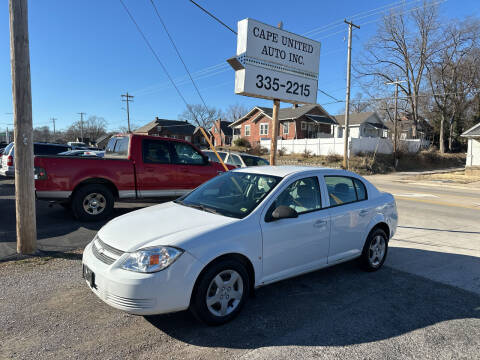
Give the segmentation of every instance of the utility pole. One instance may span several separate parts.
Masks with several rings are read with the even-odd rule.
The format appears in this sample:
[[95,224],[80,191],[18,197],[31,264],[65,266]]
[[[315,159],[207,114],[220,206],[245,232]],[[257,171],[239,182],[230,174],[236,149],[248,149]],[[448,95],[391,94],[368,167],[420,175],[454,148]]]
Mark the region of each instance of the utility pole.
[[349,165],[348,161],[349,123],[349,113],[350,91],[351,64],[351,53],[352,33],[353,27],[360,29],[360,26],[355,25],[351,22],[348,22],[345,18],[344,22],[349,25],[348,44],[347,67],[347,81],[346,96],[345,119],[344,142],[344,149],[343,168],[348,170]]
[[[130,100],[134,98],[134,96],[129,95],[127,91],[126,94],[122,94],[121,97],[122,97],[122,101],[126,102],[127,109],[127,113],[128,129],[129,134],[131,131],[130,125],[129,110],[129,102],[133,102],[133,100]],[[124,98],[126,99],[123,99]]]
[[87,114],[83,112],[78,112],[80,113],[76,113],[79,114],[81,118],[80,121],[81,138],[81,142],[83,142],[83,116]]
[[52,116],[51,120],[53,124],[53,132],[55,138],[56,134],[55,122],[57,119],[53,117]]
[[[271,139],[270,156],[270,165],[276,165],[277,140],[279,129],[279,125],[278,116],[280,108],[280,100],[274,98],[273,102],[272,125]],[[283,29],[283,22],[279,22],[278,27],[279,29]]]
[[37,237],[36,228],[36,213],[35,206],[33,148],[32,105],[30,67],[27,0],[9,0],[10,33],[10,48],[12,83],[12,93],[14,113],[15,168],[15,190],[16,218],[17,252],[21,254],[35,254]]
[[396,81],[391,82],[387,82],[384,84],[389,85],[395,85],[395,92],[394,99],[395,97],[394,118],[394,128],[393,149],[393,165],[395,169],[396,167],[396,158],[397,154],[398,138],[397,122],[398,114],[398,87],[400,83],[403,83],[407,80],[403,80],[399,81],[397,77]]

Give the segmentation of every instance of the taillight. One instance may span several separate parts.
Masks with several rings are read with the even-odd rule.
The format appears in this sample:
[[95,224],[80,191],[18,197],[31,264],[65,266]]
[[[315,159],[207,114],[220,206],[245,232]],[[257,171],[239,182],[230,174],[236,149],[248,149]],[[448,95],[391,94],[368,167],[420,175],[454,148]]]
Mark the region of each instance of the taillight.
[[7,158],[7,166],[13,166],[13,158],[10,154]]
[[48,179],[47,173],[46,172],[44,168],[39,167],[35,167],[34,170],[34,176],[35,180],[44,180]]

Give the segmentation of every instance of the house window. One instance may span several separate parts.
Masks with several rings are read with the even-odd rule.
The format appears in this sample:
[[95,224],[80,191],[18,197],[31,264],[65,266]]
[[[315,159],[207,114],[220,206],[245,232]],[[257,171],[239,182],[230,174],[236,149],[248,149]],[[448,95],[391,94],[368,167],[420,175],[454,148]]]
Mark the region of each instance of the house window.
[[245,125],[245,136],[250,136],[250,125]]
[[305,122],[301,122],[301,130],[307,130],[307,123]]
[[286,122],[282,124],[283,126],[283,134],[287,135],[289,132],[289,124],[290,123]]
[[260,126],[260,135],[268,135],[268,125],[270,124],[266,123],[261,123]]

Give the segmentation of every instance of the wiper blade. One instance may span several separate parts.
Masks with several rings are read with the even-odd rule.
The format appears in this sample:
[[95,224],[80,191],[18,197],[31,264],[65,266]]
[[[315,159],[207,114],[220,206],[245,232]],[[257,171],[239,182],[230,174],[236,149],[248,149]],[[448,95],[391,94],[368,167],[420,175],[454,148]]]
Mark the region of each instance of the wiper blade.
[[214,209],[203,205],[201,204],[196,204],[186,203],[182,202],[181,204],[185,206],[191,207],[197,209],[208,212],[217,214],[218,213],[217,210]]

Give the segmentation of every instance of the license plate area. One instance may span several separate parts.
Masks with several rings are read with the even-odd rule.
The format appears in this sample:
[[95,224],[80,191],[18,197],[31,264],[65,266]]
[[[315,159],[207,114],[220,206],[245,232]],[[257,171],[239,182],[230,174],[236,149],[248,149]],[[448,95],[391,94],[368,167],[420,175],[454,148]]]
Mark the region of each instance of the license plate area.
[[95,279],[95,275],[93,271],[85,265],[82,265],[82,276],[87,282],[91,288],[96,288]]

